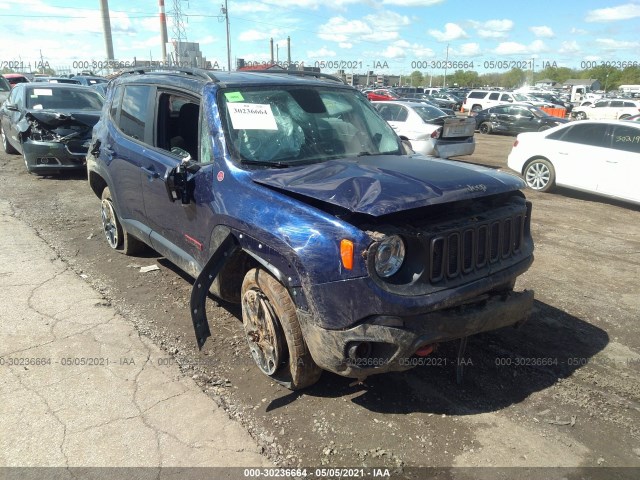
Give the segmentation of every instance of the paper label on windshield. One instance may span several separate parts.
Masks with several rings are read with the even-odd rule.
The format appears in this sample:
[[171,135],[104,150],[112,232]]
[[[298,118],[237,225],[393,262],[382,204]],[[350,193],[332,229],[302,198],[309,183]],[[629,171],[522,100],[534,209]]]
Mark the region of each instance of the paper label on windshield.
[[33,94],[37,96],[53,96],[52,89],[41,89],[35,88],[37,89],[33,89]]
[[277,130],[278,128],[270,104],[237,103],[227,104],[227,106],[234,129],[238,130],[242,129],[249,130]]

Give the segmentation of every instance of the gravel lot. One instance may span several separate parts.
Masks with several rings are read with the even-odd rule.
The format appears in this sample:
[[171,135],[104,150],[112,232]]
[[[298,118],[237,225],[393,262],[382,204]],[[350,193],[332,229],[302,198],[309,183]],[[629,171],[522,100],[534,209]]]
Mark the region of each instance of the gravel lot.
[[[362,385],[326,372],[318,384],[301,393],[293,393],[263,378],[249,356],[237,307],[210,301],[209,312],[212,335],[201,352],[197,350],[188,308],[192,279],[150,250],[142,257],[125,257],[109,249],[101,232],[99,205],[82,174],[43,179],[26,173],[21,157],[1,153],[0,198],[10,201],[16,216],[36,229],[70,266],[167,352],[166,362],[175,362],[250,432],[271,459],[285,466],[379,466],[408,471],[415,466],[495,466],[640,467],[640,287],[640,207],[564,190],[551,194],[526,193],[533,202],[533,230],[537,256],[531,269],[519,281],[517,287],[536,290],[535,310],[528,323],[518,330],[510,328],[470,338],[467,349],[464,384],[457,385],[455,371],[457,344],[442,344],[430,363],[408,372],[369,377]],[[477,135],[477,153],[460,160],[504,169],[513,137]],[[160,270],[140,274],[138,267],[159,264]]]

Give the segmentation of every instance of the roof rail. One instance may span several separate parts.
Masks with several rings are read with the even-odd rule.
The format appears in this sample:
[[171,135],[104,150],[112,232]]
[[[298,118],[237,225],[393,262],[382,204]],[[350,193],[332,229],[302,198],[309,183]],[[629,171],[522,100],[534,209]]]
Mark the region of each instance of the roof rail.
[[345,84],[345,82],[340,78],[334,75],[323,73],[310,71],[292,70],[242,70],[238,73],[252,73],[275,74],[283,74],[295,76],[307,77],[313,77],[319,79],[324,79],[334,81]]
[[172,66],[151,66],[153,67],[130,68],[122,71],[119,75],[129,75],[140,74],[155,73],[178,74],[188,75],[217,82],[219,81],[213,71],[199,68]]

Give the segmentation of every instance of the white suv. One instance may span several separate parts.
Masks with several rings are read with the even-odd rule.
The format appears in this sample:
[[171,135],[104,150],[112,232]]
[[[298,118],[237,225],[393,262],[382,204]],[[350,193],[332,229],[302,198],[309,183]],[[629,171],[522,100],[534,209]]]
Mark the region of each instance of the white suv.
[[607,99],[600,100],[591,105],[577,107],[573,109],[572,116],[579,120],[589,119],[596,120],[610,120],[625,119],[640,113],[640,102],[626,99]]
[[477,112],[497,105],[516,102],[521,103],[527,103],[534,104],[527,96],[516,92],[506,92],[490,90],[471,90],[465,99],[461,111],[464,112]]

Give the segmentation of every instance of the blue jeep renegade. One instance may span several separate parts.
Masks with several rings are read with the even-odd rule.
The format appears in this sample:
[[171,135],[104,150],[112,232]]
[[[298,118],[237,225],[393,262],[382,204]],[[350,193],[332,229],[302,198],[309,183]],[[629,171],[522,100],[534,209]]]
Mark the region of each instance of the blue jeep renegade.
[[354,378],[411,368],[416,356],[428,355],[437,343],[467,336],[524,321],[532,306],[533,292],[513,292],[516,278],[530,267],[534,257],[530,228],[531,207],[520,190],[525,186],[517,176],[476,166],[414,155],[360,92],[327,75],[298,72],[262,73],[177,69],[173,71],[130,71],[112,80],[87,158],[89,184],[102,203],[102,223],[109,246],[130,255],[145,243],[195,278],[191,301],[191,315],[200,348],[210,333],[204,306],[208,291],[225,300],[240,303],[249,350],[258,367],[269,377],[295,390],[316,383],[323,369]]

